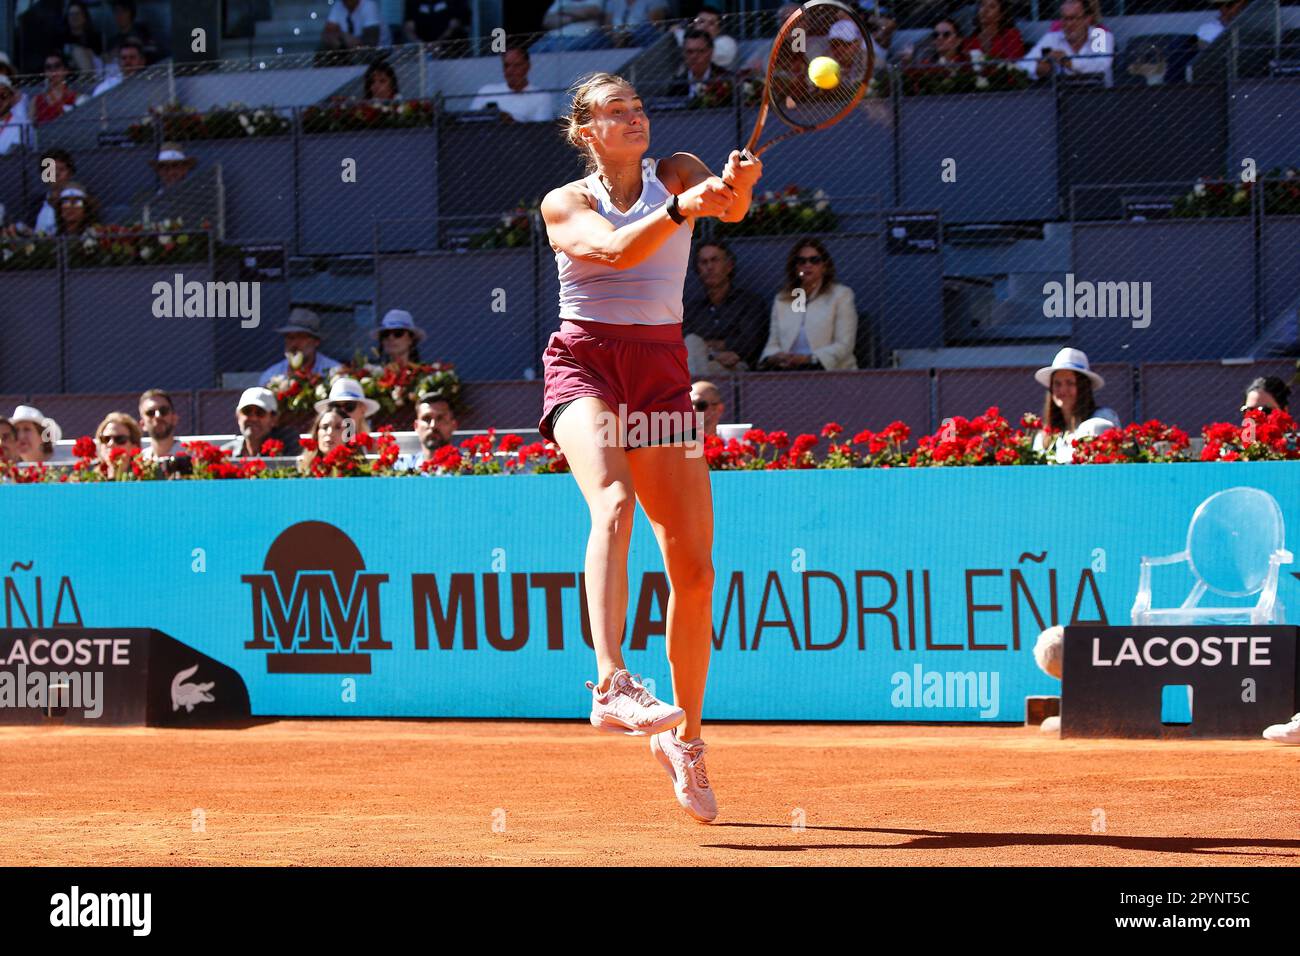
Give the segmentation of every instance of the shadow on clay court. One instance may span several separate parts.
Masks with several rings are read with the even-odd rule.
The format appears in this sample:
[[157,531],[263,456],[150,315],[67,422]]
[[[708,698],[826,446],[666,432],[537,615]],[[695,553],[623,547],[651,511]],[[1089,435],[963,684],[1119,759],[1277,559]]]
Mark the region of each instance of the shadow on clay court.
[[[853,844],[849,843],[758,845],[734,844],[702,844],[706,847],[733,850],[784,852],[799,852],[813,850],[937,850],[1064,846],[1112,847],[1116,849],[1169,854],[1194,854],[1240,856],[1296,856],[1300,854],[1255,852],[1261,849],[1300,849],[1300,839],[1187,837],[1152,837],[1091,834],[963,832],[861,827],[807,826],[806,831],[858,832],[909,836],[915,838],[898,844]],[[734,827],[791,831],[789,824],[737,823],[712,824],[711,828]],[[1244,852],[1234,848],[1251,848]]]

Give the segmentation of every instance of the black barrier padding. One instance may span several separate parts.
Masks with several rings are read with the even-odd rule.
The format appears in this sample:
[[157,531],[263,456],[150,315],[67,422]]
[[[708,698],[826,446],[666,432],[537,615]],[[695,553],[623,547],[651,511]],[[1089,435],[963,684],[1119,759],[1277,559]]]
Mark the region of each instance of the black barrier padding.
[[[1258,738],[1268,725],[1287,722],[1298,711],[1297,628],[1286,626],[1231,626],[1111,627],[1084,625],[1065,627],[1061,703],[1062,737],[1200,738]],[[1162,691],[1166,685],[1192,685],[1192,723],[1162,724]]]
[[[178,726],[208,726],[246,719],[250,716],[249,694],[242,678],[235,670],[155,629],[61,628],[0,629],[0,725],[64,724]],[[85,694],[78,700],[49,701],[65,705],[51,708],[16,706],[5,697],[5,681],[10,687],[31,682],[33,672],[78,674],[83,685],[95,686],[93,711]],[[24,704],[28,700],[26,687],[16,686]],[[48,658],[66,659],[66,664],[49,663]]]

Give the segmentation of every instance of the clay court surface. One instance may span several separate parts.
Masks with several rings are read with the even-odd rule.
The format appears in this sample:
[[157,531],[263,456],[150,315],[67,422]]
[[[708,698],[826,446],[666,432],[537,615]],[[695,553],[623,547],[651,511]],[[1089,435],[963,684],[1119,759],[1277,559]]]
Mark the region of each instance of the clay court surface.
[[[284,720],[227,730],[0,728],[0,865],[399,865],[674,864],[745,866],[800,865],[1295,865],[1300,859],[1300,750],[1255,742],[1061,741],[1024,728],[910,726],[714,724],[707,728],[708,765],[722,812],[713,826],[698,825],[682,812],[645,739],[602,734],[579,722],[371,721]],[[493,832],[494,813],[504,809],[505,832]],[[796,807],[805,814],[806,830],[791,828]],[[1093,832],[1097,809],[1105,812],[1105,832]],[[202,810],[204,831],[192,828],[195,810]]]

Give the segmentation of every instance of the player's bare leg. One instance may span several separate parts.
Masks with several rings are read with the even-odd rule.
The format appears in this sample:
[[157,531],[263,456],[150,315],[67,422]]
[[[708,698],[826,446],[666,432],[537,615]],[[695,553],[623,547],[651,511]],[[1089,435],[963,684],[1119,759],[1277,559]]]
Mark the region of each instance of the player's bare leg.
[[574,400],[554,423],[555,438],[588,505],[592,524],[585,556],[586,594],[594,649],[597,657],[600,691],[614,672],[624,667],[620,644],[625,630],[628,599],[627,561],[636,501],[626,451],[619,447],[602,445],[599,414],[612,413],[605,402],[592,396]]
[[667,610],[667,647],[673,683],[673,702],[686,711],[687,718],[677,736],[687,740],[700,736],[704,695],[712,642],[712,603],[714,572],[712,560],[713,512],[709,471],[703,455],[690,456],[687,446],[654,446],[632,450],[627,456],[639,500],[659,542],[671,590]]

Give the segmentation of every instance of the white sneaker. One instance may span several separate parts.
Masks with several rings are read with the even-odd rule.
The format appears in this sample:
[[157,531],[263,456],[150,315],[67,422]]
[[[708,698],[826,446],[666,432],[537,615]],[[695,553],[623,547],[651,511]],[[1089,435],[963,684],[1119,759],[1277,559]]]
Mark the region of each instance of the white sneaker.
[[590,722],[598,729],[609,732],[638,736],[653,734],[676,726],[686,719],[685,710],[660,700],[650,693],[639,680],[639,675],[634,676],[624,669],[620,669],[612,675],[605,695],[598,695],[595,684],[587,680],[586,687],[592,691],[593,701]]
[[1292,717],[1288,723],[1272,725],[1264,730],[1262,736],[1266,739],[1283,744],[1294,745],[1300,745],[1300,712]]
[[716,797],[710,786],[704,764],[705,745],[700,737],[690,741],[680,741],[673,729],[652,736],[650,743],[652,752],[666,771],[673,782],[678,801],[693,818],[702,823],[710,823],[717,815]]

